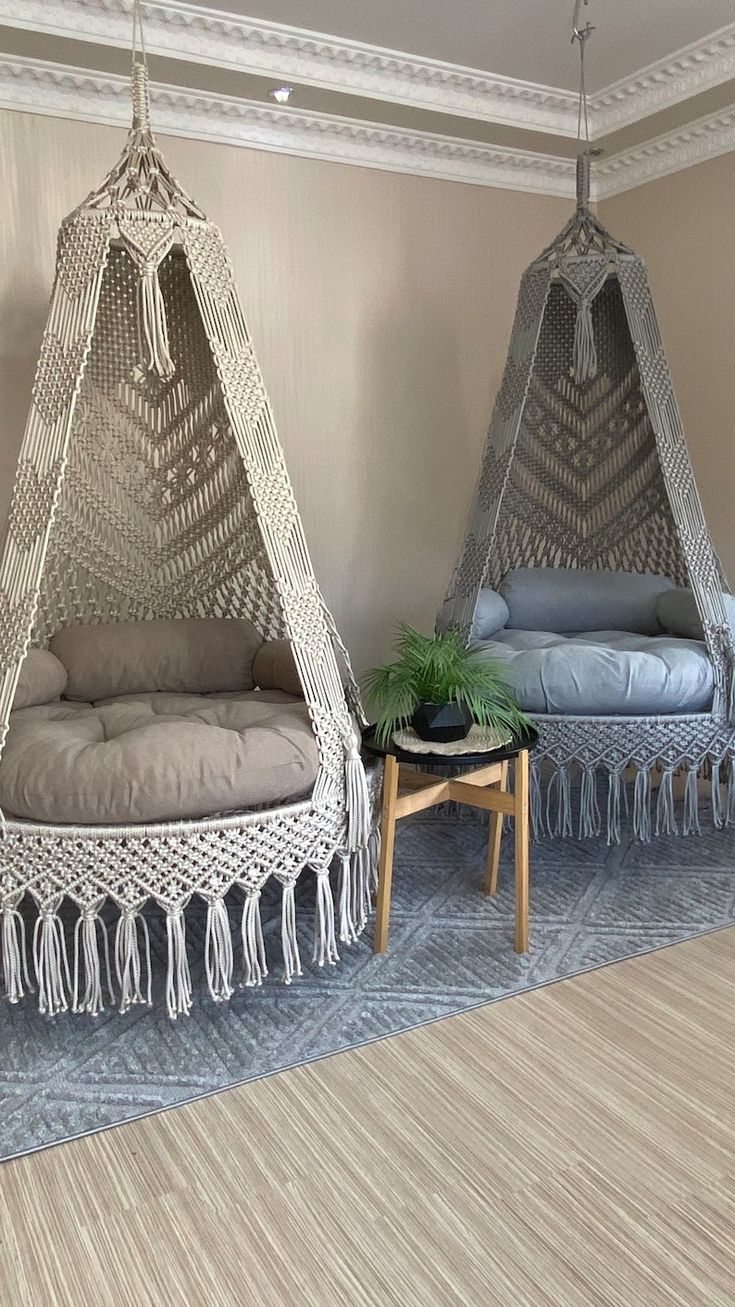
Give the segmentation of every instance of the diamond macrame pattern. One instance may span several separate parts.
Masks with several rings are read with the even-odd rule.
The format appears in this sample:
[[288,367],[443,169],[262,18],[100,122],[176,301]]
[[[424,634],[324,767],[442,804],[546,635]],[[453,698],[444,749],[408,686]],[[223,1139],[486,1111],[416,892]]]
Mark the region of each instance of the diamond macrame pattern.
[[79,338],[66,348],[57,336],[47,333],[44,338],[33,391],[35,406],[49,425],[53,425],[61,415],[68,411],[81,368],[87,344],[87,338]]
[[207,292],[216,300],[221,302],[227,300],[233,288],[233,277],[231,264],[224,244],[218,232],[210,227],[204,228],[188,228],[185,235],[185,247],[193,272]]
[[72,218],[63,225],[59,234],[56,270],[59,280],[69,297],[75,299],[86,289],[106,258],[108,246],[111,221],[109,217],[103,216],[97,222],[79,221]]
[[21,460],[18,465],[9,520],[9,532],[21,551],[27,551],[46,529],[61,473],[60,460],[44,472],[40,472],[29,462]]

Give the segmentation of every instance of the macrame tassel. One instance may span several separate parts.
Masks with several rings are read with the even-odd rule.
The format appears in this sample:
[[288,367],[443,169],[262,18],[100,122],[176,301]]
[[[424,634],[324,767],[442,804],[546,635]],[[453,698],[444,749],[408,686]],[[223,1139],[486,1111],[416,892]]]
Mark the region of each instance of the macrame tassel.
[[[104,954],[107,986],[110,1001],[114,1003],[115,999],[111,977],[109,947],[106,927],[99,915],[99,908],[90,908],[83,911],[77,920],[74,935],[74,976],[72,1010],[76,1013],[86,1012],[94,1017],[104,1010],[102,987],[102,971],[98,938],[98,930],[100,931]],[[80,996],[80,972],[83,963],[85,984]]]
[[316,873],[316,914],[314,947],[312,959],[320,968],[326,963],[334,965],[340,961],[336,942],[334,904],[328,867]]
[[371,803],[366,774],[357,739],[354,736],[346,758],[345,769],[347,827],[348,848],[352,852],[367,845],[370,833]]
[[339,938],[341,942],[349,944],[354,943],[357,937],[351,911],[352,897],[351,885],[352,879],[351,859],[349,855],[341,855],[341,866],[339,896],[339,917],[340,921]]
[[373,895],[377,894],[379,879],[379,870],[382,838],[379,825],[373,831],[370,837],[368,848],[369,861],[368,866],[368,887],[371,900]]
[[543,819],[540,769],[536,766],[532,765],[530,769],[530,784],[529,803],[531,826],[534,841],[541,839],[543,835]]
[[691,767],[687,770],[684,794],[684,807],[683,832],[685,836],[692,834],[701,834],[699,814],[698,773],[696,768]]
[[662,773],[657,795],[656,807],[655,830],[656,836],[663,835],[678,835],[678,828],[675,815],[673,784],[673,773],[671,769],[665,769]]
[[15,1004],[33,989],[29,976],[26,943],[25,922],[17,907],[23,896],[21,891],[4,905],[2,916],[2,948],[3,970],[6,995],[10,1003]]
[[601,829],[601,815],[597,795],[597,778],[596,771],[592,768],[584,768],[581,777],[580,807],[579,820],[579,839],[599,836]]
[[652,834],[651,811],[651,784],[650,773],[647,768],[640,768],[637,772],[634,785],[633,830],[634,838],[644,843],[650,842]]
[[607,816],[607,845],[620,844],[621,840],[621,775],[619,770],[610,770],[608,777]]
[[711,795],[712,819],[715,829],[722,829],[726,822],[726,808],[722,801],[722,795],[720,785],[720,766],[719,762],[712,763],[711,780]]
[[232,941],[228,912],[223,898],[218,898],[208,903],[205,942],[205,967],[210,995],[215,1002],[228,1001],[234,992],[233,984],[234,960]]
[[68,995],[71,990],[71,982],[65,936],[62,923],[55,910],[43,910],[36,919],[33,936],[33,955],[36,980],[38,988],[38,1010],[45,1015],[55,1015],[68,1010]]
[[296,932],[295,885],[292,881],[283,886],[282,897],[281,935],[284,965],[284,980],[286,984],[290,984],[293,978],[303,975]]
[[169,352],[169,342],[165,307],[159,281],[157,265],[145,265],[139,283],[139,315],[147,370],[154,373],[162,379],[170,379],[174,374],[175,368]]
[[192,1004],[192,985],[186,947],[185,916],[182,907],[167,912],[166,921],[167,928],[168,958],[166,997],[169,1016],[174,1019],[182,1015],[189,1015]]
[[[571,783],[569,769],[567,765],[560,765],[552,776],[547,790],[546,813],[547,827],[550,837],[565,837],[572,836],[573,832],[571,800]],[[551,807],[555,788],[557,792],[557,805],[555,821],[552,826],[551,815]]]
[[728,829],[735,827],[735,758],[731,757],[729,760],[729,769],[727,799],[727,807],[725,821],[725,827]]
[[573,348],[573,369],[575,378],[578,384],[594,379],[597,374],[598,367],[590,301],[583,297],[578,301]]
[[[115,969],[120,995],[119,1011],[124,1014],[132,1005],[139,1004],[152,1005],[152,975],[150,941],[147,923],[143,915],[127,909],[122,912],[117,924],[114,949],[115,959]],[[141,985],[143,973],[139,941],[139,926],[143,939],[146,964],[145,989]]]
[[243,953],[243,976],[241,984],[247,987],[258,986],[268,974],[260,913],[260,890],[248,893],[243,908],[241,930]]
[[369,856],[367,848],[361,848],[351,855],[351,915],[356,935],[362,933],[370,915],[371,903],[369,884]]

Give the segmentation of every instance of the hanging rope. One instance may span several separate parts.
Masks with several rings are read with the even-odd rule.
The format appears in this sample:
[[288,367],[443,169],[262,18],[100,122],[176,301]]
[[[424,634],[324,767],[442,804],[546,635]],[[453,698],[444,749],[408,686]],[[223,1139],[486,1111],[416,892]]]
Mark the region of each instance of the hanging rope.
[[[580,55],[580,68],[577,125],[577,163],[576,178],[577,210],[585,210],[589,203],[589,176],[590,164],[589,141],[589,121],[585,71],[585,51],[587,42],[595,27],[589,23],[580,27],[580,11],[583,3],[587,4],[589,0],[575,0],[572,41],[578,43]],[[581,291],[574,294],[577,307],[572,359],[573,374],[579,385],[594,379],[597,374],[597,356],[592,318],[592,294]]]

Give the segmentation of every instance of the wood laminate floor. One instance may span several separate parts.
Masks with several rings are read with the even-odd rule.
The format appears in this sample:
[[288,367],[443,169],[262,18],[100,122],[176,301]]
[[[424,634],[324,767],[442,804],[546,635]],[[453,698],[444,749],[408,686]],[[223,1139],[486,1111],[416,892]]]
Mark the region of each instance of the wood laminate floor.
[[734,1052],[735,936],[734,928],[625,962],[218,1095],[209,1099],[7,1164],[0,1169],[1,1301],[3,1307],[461,1307],[730,1307],[735,1303],[735,1073]]

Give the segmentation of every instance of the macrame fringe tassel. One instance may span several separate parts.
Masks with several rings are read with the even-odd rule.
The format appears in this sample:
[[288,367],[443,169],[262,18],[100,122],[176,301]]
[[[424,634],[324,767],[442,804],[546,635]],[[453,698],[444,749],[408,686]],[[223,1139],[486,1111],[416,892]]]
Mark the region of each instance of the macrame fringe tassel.
[[658,789],[656,805],[655,830],[656,836],[663,835],[678,835],[678,828],[675,814],[673,784],[673,773],[671,769],[665,769],[662,773]]
[[260,913],[260,890],[248,894],[243,905],[241,928],[243,955],[243,974],[241,985],[247,987],[259,986],[268,973]]
[[379,879],[379,870],[381,850],[381,831],[379,826],[372,831],[368,846],[369,863],[368,888],[372,907],[372,896],[377,894]]
[[353,852],[366,847],[370,834],[371,803],[366,774],[358,743],[355,738],[346,757],[345,770],[347,825],[347,838],[349,851]]
[[[138,1004],[152,1005],[152,977],[150,939],[147,923],[143,915],[126,909],[118,919],[114,948],[116,976],[120,993],[119,1011],[123,1014],[132,1006]],[[144,986],[142,985],[143,971],[139,939],[139,927],[143,940],[146,966]]]
[[713,824],[716,829],[722,829],[726,822],[727,815],[725,806],[722,801],[722,796],[720,784],[720,766],[719,762],[712,763],[711,778],[711,795],[712,817]]
[[540,772],[538,766],[532,765],[530,769],[530,783],[529,806],[532,835],[535,842],[541,839],[544,833],[543,828],[542,794]]
[[218,898],[208,903],[205,942],[205,967],[210,995],[215,1002],[224,1002],[229,1000],[234,992],[233,982],[234,958],[228,911],[223,898]]
[[735,758],[730,758],[729,763],[728,789],[727,792],[727,807],[725,821],[725,826],[729,829],[735,826]]
[[71,982],[65,936],[62,923],[56,911],[41,911],[35,923],[33,937],[33,956],[36,981],[38,988],[38,1010],[45,1015],[55,1015],[68,1010],[68,995],[71,990]]
[[10,1003],[15,1004],[33,989],[29,976],[26,942],[25,922],[17,907],[22,898],[22,893],[18,893],[13,900],[5,904],[2,914],[2,950],[3,970],[6,995]]
[[293,881],[283,885],[282,896],[281,937],[284,963],[284,980],[286,984],[290,984],[294,977],[302,976],[302,970],[296,931],[295,894],[295,885]]
[[329,872],[329,868],[316,872],[316,914],[314,947],[312,959],[320,968],[326,964],[335,965],[340,961],[336,943],[334,904]]
[[365,927],[369,918],[372,905],[371,900],[370,877],[370,855],[368,847],[357,850],[352,856],[351,880],[352,900],[352,918],[356,933],[361,934]]
[[699,815],[698,773],[696,768],[690,767],[687,771],[685,784],[684,801],[683,835],[701,834]]
[[[86,1013],[94,1017],[104,1010],[102,986],[102,970],[98,934],[99,930],[103,949],[108,993],[111,1003],[115,1001],[111,976],[109,946],[106,927],[99,915],[99,908],[85,910],[77,920],[74,933],[74,975],[72,1009],[75,1013]],[[84,989],[80,994],[81,965],[84,969]]]
[[[569,768],[562,764],[552,776],[547,790],[546,811],[547,828],[549,835],[564,838],[573,834],[571,799],[571,781]],[[551,813],[554,791],[557,791],[557,804],[555,820],[552,825]]]
[[357,938],[352,912],[352,871],[350,855],[346,854],[340,857],[341,867],[339,889],[339,940],[344,943],[351,944],[355,942]]
[[579,824],[579,839],[600,836],[602,822],[597,795],[597,774],[593,768],[583,768],[581,780]]
[[173,1020],[183,1015],[189,1015],[192,1004],[192,986],[186,944],[185,918],[183,908],[167,911],[166,922],[167,926],[168,960],[166,992],[166,1000],[169,1015]]
[[607,812],[607,845],[620,844],[621,840],[621,773],[617,770],[610,770],[608,777]]
[[598,370],[597,355],[594,337],[591,303],[583,298],[578,301],[573,348],[573,369],[575,378],[578,384],[595,379]]
[[174,375],[175,369],[169,350],[169,342],[165,306],[160,286],[157,267],[145,267],[142,273],[139,284],[139,310],[142,339],[145,349],[145,363],[148,371],[154,373],[162,379],[169,379]]
[[640,768],[636,775],[634,789],[633,818],[633,837],[643,843],[650,842],[652,834],[651,809],[651,782],[650,773],[647,768]]

